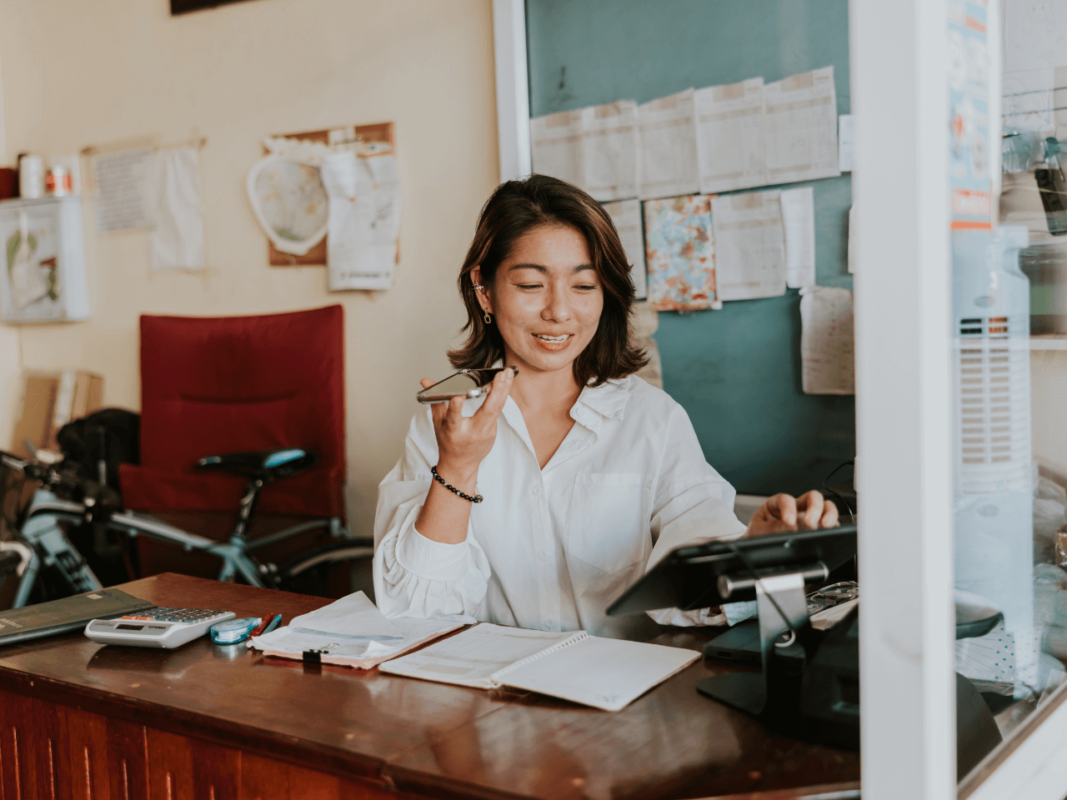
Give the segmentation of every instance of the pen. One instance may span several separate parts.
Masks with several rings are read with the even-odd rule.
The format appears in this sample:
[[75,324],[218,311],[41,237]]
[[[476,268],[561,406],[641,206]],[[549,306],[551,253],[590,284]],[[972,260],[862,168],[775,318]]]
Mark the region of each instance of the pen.
[[277,628],[282,618],[282,614],[269,615],[265,616],[259,628],[250,635],[246,643],[249,648],[253,647],[251,639],[255,636],[260,636],[269,633]]
[[275,615],[273,619],[269,623],[261,635],[264,635],[273,631],[280,623],[283,615],[279,613]]

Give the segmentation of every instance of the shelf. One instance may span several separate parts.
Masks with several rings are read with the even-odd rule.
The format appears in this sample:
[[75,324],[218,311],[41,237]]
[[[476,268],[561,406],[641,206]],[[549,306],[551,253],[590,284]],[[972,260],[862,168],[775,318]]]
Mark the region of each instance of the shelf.
[[1067,350],[1067,338],[1049,334],[1050,335],[1031,336],[1030,341],[1030,350]]

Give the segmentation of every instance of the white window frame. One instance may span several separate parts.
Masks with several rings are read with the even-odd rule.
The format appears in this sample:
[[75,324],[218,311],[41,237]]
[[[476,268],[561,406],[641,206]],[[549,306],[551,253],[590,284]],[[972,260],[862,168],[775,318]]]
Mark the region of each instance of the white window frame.
[[532,171],[529,123],[530,118],[525,7],[525,0],[493,0],[494,53],[498,133],[499,178],[501,182],[528,176]]
[[[858,485],[864,503],[858,539],[864,595],[861,611],[862,794],[865,800],[946,800],[956,797],[951,447],[951,319],[948,159],[949,148],[946,43],[949,0],[850,0],[850,54],[855,138],[853,196],[857,206],[854,239],[859,261],[855,275]],[[959,788],[959,798],[974,800],[1062,800],[1067,792],[1067,704],[1059,695],[1026,724],[1027,732],[993,754]],[[500,180],[522,177],[531,173],[525,0],[493,0],[493,17]],[[999,19],[999,0],[990,0],[989,19]]]

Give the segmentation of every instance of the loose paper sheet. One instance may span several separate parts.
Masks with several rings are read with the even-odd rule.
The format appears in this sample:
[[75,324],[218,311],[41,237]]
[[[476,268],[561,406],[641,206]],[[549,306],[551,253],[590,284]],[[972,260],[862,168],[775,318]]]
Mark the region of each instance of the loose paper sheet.
[[155,156],[154,149],[146,147],[121,152],[95,155],[90,159],[96,195],[95,200],[98,232],[105,233],[150,228],[152,224],[151,209],[148,200],[148,180]]
[[716,289],[716,258],[711,209],[711,198],[702,194],[644,202],[644,208],[648,281],[648,298],[657,310],[685,311],[722,308]]
[[853,157],[853,120],[852,115],[841,115],[839,118],[838,139],[839,155],[839,168],[842,173],[852,171]]
[[358,157],[351,149],[335,153],[326,158],[322,166],[322,180],[329,197],[328,268],[328,287],[330,291],[387,289],[391,287],[397,254],[401,204],[400,190],[395,158],[386,144],[378,151],[372,143],[370,154]]
[[718,297],[724,301],[772,297],[784,294],[786,287],[786,268],[780,197],[780,191],[768,191],[739,194],[711,198],[716,252],[716,270]]
[[362,592],[356,592],[308,614],[297,616],[286,626],[251,640],[251,646],[273,656],[300,658],[305,651],[317,651],[324,663],[367,669],[396,656],[423,642],[462,626],[466,619],[421,619],[405,618],[387,619]]
[[637,197],[638,165],[637,126],[637,103],[631,99],[582,109],[582,150],[583,180],[580,186],[598,201],[613,201]]
[[613,221],[631,267],[631,278],[634,284],[637,300],[644,300],[647,296],[647,288],[645,251],[642,234],[641,202],[637,200],[627,200],[603,204],[604,208]]
[[774,184],[811,180],[839,175],[838,126],[833,66],[791,76],[783,80],[766,85],[764,89],[767,183]]
[[574,110],[533,118],[530,123],[531,129],[532,166],[534,172],[555,177],[581,187],[584,181],[582,157],[582,114],[582,110]]
[[199,172],[199,151],[197,147],[190,146],[160,150],[154,158],[148,184],[150,188],[149,202],[155,226],[149,236],[150,266],[152,270],[198,270],[204,268],[204,231],[201,207]]
[[638,105],[640,182],[639,198],[646,199],[692,194],[700,191],[698,169],[694,96],[693,88],[682,92]]
[[812,286],[801,290],[802,297],[800,306],[802,326],[801,349],[803,391],[807,394],[829,394],[846,395],[855,393],[853,305],[852,292],[846,289]]
[[694,98],[697,126],[700,191],[705,194],[755,187],[765,183],[764,112],[764,80],[760,77],[729,85],[709,87],[694,91]]
[[786,281],[789,288],[801,288],[814,285],[816,264],[814,205],[812,186],[791,190],[782,190],[780,199],[782,219],[784,231],[786,259]]

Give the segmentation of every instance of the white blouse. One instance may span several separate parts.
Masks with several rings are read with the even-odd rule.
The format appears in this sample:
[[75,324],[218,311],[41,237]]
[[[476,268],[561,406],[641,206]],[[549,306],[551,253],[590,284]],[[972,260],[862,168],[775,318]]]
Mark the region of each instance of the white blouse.
[[[506,401],[492,450],[479,467],[477,486],[485,501],[473,506],[466,540],[458,544],[439,543],[422,536],[414,527],[432,480],[430,468],[437,463],[437,444],[429,408],[414,416],[402,457],[380,485],[375,525],[374,579],[377,605],[386,616],[432,617],[458,614],[500,624],[555,631],[584,629],[595,635],[639,639],[654,635],[657,629],[646,615],[605,616],[605,607],[667,552],[681,545],[739,536],[746,529],[733,514],[734,488],[707,464],[686,411],[666,394],[634,376],[584,389],[569,414],[576,422],[548,464],[541,470],[521,412],[512,398]],[[721,624],[722,615],[673,609],[648,613],[659,624]],[[466,402],[463,414],[473,415],[484,399]]]

